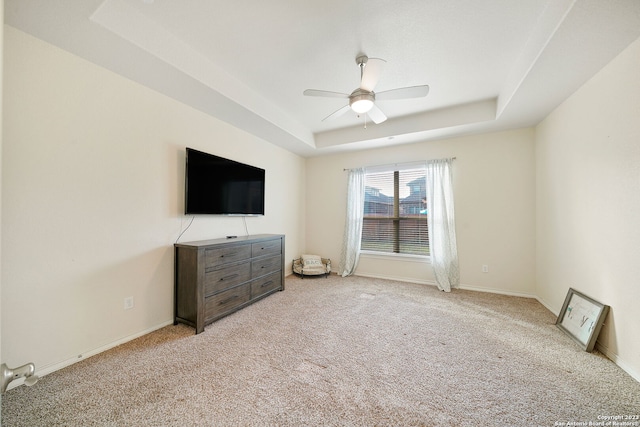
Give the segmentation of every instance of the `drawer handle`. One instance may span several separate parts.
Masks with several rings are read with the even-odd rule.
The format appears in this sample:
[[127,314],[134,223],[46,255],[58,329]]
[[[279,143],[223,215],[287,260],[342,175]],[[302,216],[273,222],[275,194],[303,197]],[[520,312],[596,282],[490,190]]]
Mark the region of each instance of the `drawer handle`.
[[234,295],[222,301],[218,304],[220,305],[224,305],[234,300],[235,299],[239,298],[239,295]]
[[236,274],[232,274],[224,277],[221,277],[219,281],[229,280],[234,278],[238,277],[238,276],[237,272]]
[[[236,252],[232,253],[230,253],[226,254],[226,256],[234,256],[238,253]],[[225,254],[222,254],[221,253],[220,258],[224,258],[224,256],[225,258]]]
[[261,288],[271,285],[274,282],[271,280],[267,282],[266,282],[261,285]]

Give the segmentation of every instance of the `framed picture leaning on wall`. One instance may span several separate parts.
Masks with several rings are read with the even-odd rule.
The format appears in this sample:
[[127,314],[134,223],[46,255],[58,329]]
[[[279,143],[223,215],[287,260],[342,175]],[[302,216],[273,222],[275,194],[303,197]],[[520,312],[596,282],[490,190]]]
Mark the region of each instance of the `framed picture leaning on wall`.
[[567,334],[587,352],[592,352],[604,321],[608,313],[610,306],[602,304],[570,287],[561,310],[556,321],[556,325]]

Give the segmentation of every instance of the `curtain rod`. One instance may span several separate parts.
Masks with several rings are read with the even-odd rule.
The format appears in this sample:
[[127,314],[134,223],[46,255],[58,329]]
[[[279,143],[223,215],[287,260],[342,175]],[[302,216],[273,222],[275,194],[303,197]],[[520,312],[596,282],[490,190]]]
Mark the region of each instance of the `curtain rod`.
[[[373,168],[375,168],[387,166],[406,166],[408,165],[421,163],[424,161],[418,161],[420,162],[415,162],[395,163],[385,164],[375,165],[365,166],[364,169]],[[360,169],[358,168],[344,168],[343,171],[349,171],[355,169]],[[453,160],[456,160],[456,157],[452,157],[449,159]],[[423,162],[427,162],[430,160],[426,160]]]

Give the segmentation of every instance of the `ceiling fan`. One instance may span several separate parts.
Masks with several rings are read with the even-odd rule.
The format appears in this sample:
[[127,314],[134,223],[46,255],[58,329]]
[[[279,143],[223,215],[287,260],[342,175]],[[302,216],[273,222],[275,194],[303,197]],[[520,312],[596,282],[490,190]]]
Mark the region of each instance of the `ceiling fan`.
[[376,93],[374,89],[380,77],[381,73],[386,61],[378,58],[369,58],[364,55],[356,57],[356,62],[360,69],[361,79],[360,86],[350,94],[312,89],[307,89],[302,93],[306,96],[312,96],[342,98],[348,99],[349,103],[321,120],[323,121],[333,119],[342,115],[350,109],[359,115],[366,114],[374,123],[378,124],[384,122],[387,118],[385,114],[376,106],[375,101],[415,98],[427,96],[429,89],[428,85],[413,86],[393,89]]

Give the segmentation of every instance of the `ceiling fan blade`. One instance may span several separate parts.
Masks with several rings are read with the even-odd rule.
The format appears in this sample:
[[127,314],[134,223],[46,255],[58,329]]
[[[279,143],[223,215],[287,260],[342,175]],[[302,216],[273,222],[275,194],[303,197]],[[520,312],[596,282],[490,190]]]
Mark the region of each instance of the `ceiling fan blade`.
[[374,123],[379,124],[383,122],[387,119],[386,115],[374,104],[370,110],[367,113],[370,118]]
[[328,116],[321,120],[323,121],[328,120],[332,120],[341,116],[345,113],[351,109],[349,105],[345,105]]
[[429,85],[422,85],[420,86],[416,86],[400,88],[379,92],[378,91],[375,95],[376,100],[395,100],[400,99],[415,98],[427,96],[429,92]]
[[305,96],[331,97],[336,98],[348,98],[349,94],[320,90],[308,89],[303,92]]
[[382,59],[376,58],[368,58],[362,75],[361,81],[360,88],[367,91],[372,91],[376,85],[380,77],[386,61]]

